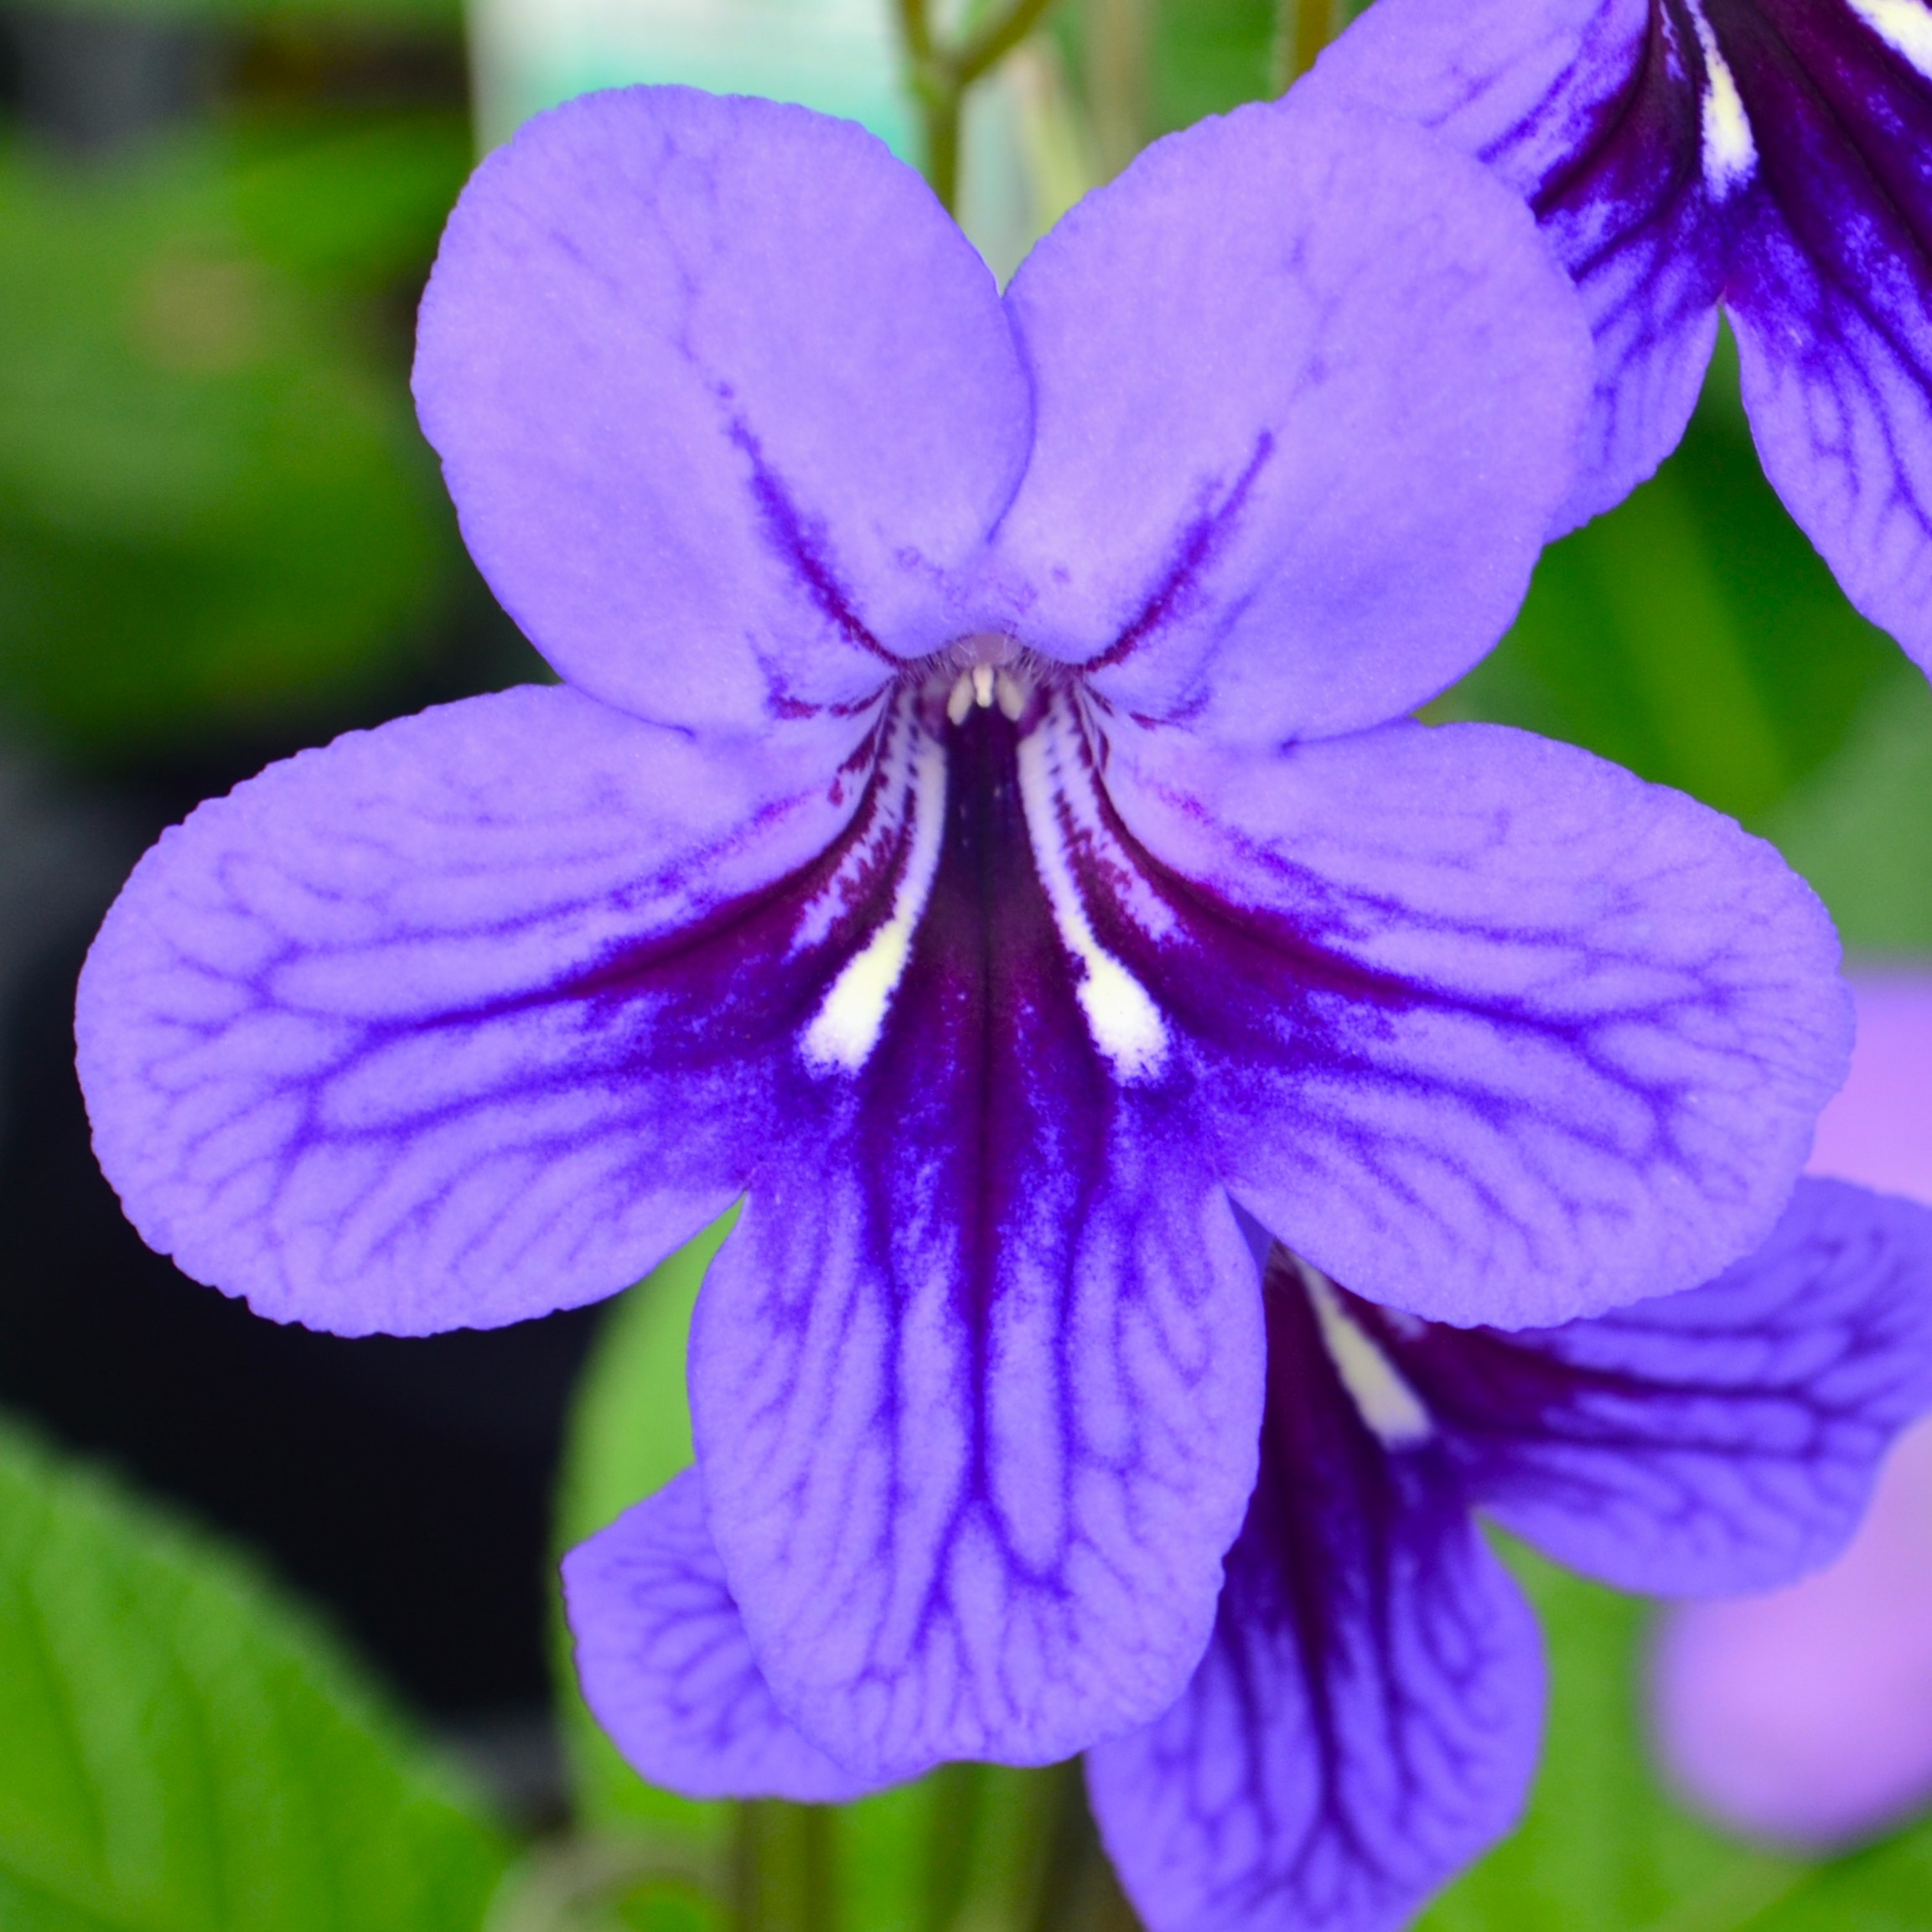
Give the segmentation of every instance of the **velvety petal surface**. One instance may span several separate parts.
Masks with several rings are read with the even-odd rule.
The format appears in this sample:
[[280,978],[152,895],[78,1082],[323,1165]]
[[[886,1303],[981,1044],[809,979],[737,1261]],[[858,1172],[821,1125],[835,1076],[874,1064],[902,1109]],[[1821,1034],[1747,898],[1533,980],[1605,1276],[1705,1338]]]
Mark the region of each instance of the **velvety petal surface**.
[[787,106],[667,88],[636,88],[581,97],[533,120],[479,168],[451,218],[421,312],[415,387],[424,427],[440,453],[470,551],[507,609],[572,682],[643,717],[696,728],[851,744],[860,734],[846,712],[871,698],[899,658],[936,648],[966,628],[957,581],[1017,484],[1030,442],[1028,388],[990,272],[918,177],[861,127]]
[[1428,1443],[1395,1447],[1375,1433],[1339,1378],[1313,1309],[1298,1286],[1277,1274],[1268,1292],[1269,1395],[1259,1482],[1229,1570],[1214,1640],[1184,1697],[1155,1724],[1089,1753],[1089,1789],[1106,1847],[1149,1932],[1397,1932],[1437,1886],[1510,1827],[1525,1797],[1536,1757],[1544,1696],[1540,1641],[1529,1608],[1469,1522],[1450,1465]]
[[811,1803],[847,1802],[872,1789],[811,1745],[780,1713],[759,1671],[707,1528],[700,1479],[690,1470],[565,1557],[562,1577],[579,1678],[587,1703],[632,1767],[649,1782],[691,1797],[776,1797]]
[[1589,360],[1575,300],[1515,198],[1426,133],[1297,97],[1245,110],[1161,142],[1067,215],[1021,267],[1006,298],[1035,386],[1038,444],[1021,491],[1000,525],[995,557],[1013,630],[1037,651],[1086,666],[1093,689],[1122,708],[1234,742],[1272,743],[1374,723],[1414,707],[1490,649],[1520,603],[1551,510],[1568,484]]
[[1036,755],[997,710],[978,710],[950,733],[944,833],[896,989],[847,1062],[795,1059],[778,1141],[699,1297],[691,1346],[692,1415],[713,1534],[763,1670],[783,1707],[824,1748],[865,1774],[889,1777],[945,1757],[1050,1762],[1152,1715],[1178,1696],[1209,1637],[1221,1567],[1251,1487],[1261,1393],[1261,1318],[1254,1261],[1195,1130],[1188,1083],[1130,1057],[1092,995],[1101,957],[1090,946],[1087,975],[1062,936],[1072,917],[1035,868],[1026,820],[1050,803]]
[[[1183,733],[1137,730],[1113,719],[1104,740],[1117,842],[1135,847],[1171,921],[1107,924],[1101,937],[1154,996],[1199,1076],[1224,1178],[1246,1208],[1292,1249],[1372,1298],[1453,1323],[1540,1324],[1705,1282],[1769,1233],[1806,1154],[1814,1116],[1844,1074],[1851,1022],[1831,928],[1814,897],[1772,849],[1717,813],[1572,748],[1494,726],[1402,724],[1246,761],[1205,754]],[[1093,868],[1114,862],[1096,834]]]
[[1932,1424],[1919,1423],[1896,1445],[1856,1539],[1831,1568],[1771,1595],[1676,1606],[1661,1628],[1653,1663],[1653,1704],[1657,1741],[1675,1780],[1693,1800],[1738,1831],[1826,1851],[1893,1826],[1932,1802]]
[[1779,1584],[1827,1560],[1852,1534],[1893,1436],[1932,1403],[1932,1210],[1840,1183],[1805,1180],[1766,1246],[1707,1286],[1560,1328],[1511,1334],[1417,1325],[1358,1303],[1351,1307],[1428,1411],[1469,1494],[1505,1525],[1567,1563],[1626,1588],[1668,1594],[1733,1593]]
[[1308,86],[1317,95],[1375,105],[1416,120],[1489,164],[1525,199],[1582,293],[1596,344],[1596,380],[1577,479],[1553,524],[1560,532],[1611,506],[1652,473],[1679,441],[1696,398],[1715,335],[1731,230],[1714,203],[1704,163],[1703,54],[1693,22],[1683,8],[1643,0],[1380,0],[1323,54]]
[[502,1323],[610,1293],[637,1278],[728,1205],[769,1143],[768,1084],[759,1064],[823,990],[826,947],[794,949],[796,913],[769,893],[786,875],[809,897],[811,865],[855,810],[825,789],[776,797],[746,768],[562,688],[523,688],[405,718],[274,766],[169,831],[139,864],[96,938],[79,987],[78,1059],[100,1159],[142,1235],[194,1277],[246,1297],[259,1313],[348,1334]]

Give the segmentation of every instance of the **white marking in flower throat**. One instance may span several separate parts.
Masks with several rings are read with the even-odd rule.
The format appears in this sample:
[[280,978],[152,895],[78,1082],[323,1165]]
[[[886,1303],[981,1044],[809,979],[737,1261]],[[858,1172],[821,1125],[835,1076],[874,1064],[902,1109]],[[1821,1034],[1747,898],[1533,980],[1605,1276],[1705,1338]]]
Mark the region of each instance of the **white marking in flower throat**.
[[1435,1427],[1427,1411],[1384,1351],[1343,1308],[1331,1283],[1321,1272],[1297,1256],[1296,1265],[1315,1311],[1323,1341],[1338,1374],[1366,1426],[1388,1448],[1413,1448],[1432,1437]]
[[1923,75],[1932,80],[1932,8],[1923,0],[1849,0],[1853,9],[1877,35]]
[[861,950],[848,961],[828,990],[800,1043],[806,1064],[819,1071],[858,1071],[877,1044],[891,1002],[908,965],[914,936],[932,889],[942,850],[946,790],[946,754],[942,743],[921,732],[913,753],[911,780],[911,838],[888,916]]
[[1019,739],[1016,755],[1022,803],[1036,865],[1063,944],[1083,971],[1076,992],[1093,1040],[1121,1080],[1129,1081],[1158,1074],[1165,1062],[1168,1045],[1166,1025],[1158,1007],[1131,971],[1102,946],[1091,925],[1070,864],[1059,810],[1061,738],[1064,729],[1063,701],[1055,700],[1036,727]]
[[1753,134],[1734,79],[1700,7],[1692,0],[1690,9],[1706,66],[1707,81],[1701,105],[1703,171],[1707,185],[1721,199],[1748,180],[1756,167],[1757,157]]

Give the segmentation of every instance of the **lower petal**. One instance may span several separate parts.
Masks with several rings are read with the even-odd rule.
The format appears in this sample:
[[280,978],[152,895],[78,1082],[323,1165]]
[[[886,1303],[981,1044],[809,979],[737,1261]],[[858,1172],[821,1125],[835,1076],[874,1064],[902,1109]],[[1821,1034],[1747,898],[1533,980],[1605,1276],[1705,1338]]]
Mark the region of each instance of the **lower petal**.
[[1817,900],[1772,849],[1713,811],[1570,748],[1491,726],[1400,724],[1248,762],[1207,756],[1177,733],[1140,732],[1114,719],[1108,726],[1108,792],[1164,892],[1174,932],[1158,945],[1123,920],[1101,935],[1158,1002],[1198,1064],[1230,1190],[1286,1245],[1365,1295],[1439,1320],[1515,1327],[1555,1321],[1707,1281],[1769,1233],[1805,1157],[1815,1116],[1844,1073],[1852,1028],[1833,932]]
[[1359,1314],[1432,1417],[1474,1496],[1508,1527],[1566,1562],[1624,1588],[1675,1594],[1730,1593],[1768,1588],[1827,1561],[1852,1532],[1895,1432],[1932,1403],[1932,1210],[1838,1182],[1805,1180],[1764,1247],[1705,1287],[1554,1329],[1509,1334],[1404,1323],[1359,1304]]
[[1270,1287],[1270,1396],[1261,1478],[1242,1536],[1231,1552],[1215,1639],[1183,1698],[1155,1723],[1089,1753],[1089,1785],[1103,1840],[1149,1932],[1397,1932],[1437,1887],[1511,1827],[1527,1792],[1541,1729],[1544,1687],[1540,1641],[1529,1607],[1469,1521],[1451,1471],[1430,1446],[1390,1450],[1374,1437],[1334,1372],[1310,1305],[1297,1289]]
[[758,1669],[707,1530],[699,1478],[689,1470],[567,1555],[562,1567],[566,1606],[585,1702],[632,1767],[649,1782],[691,1797],[781,1798],[811,1803],[847,1802],[875,1787],[848,1773],[801,1735],[780,1712]]
[[931,1061],[902,1070],[926,1087],[874,1116],[807,1124],[760,1181],[704,1285],[693,1328],[691,1376],[695,1432],[715,1536],[760,1665],[780,1703],[818,1743],[870,1776],[903,1776],[943,1757],[1048,1763],[1146,1718],[1176,1696],[1208,1639],[1221,1567],[1252,1479],[1261,1355],[1255,1263],[1228,1204],[1168,1122],[1114,1117],[1070,1095],[1054,1108],[1008,1086],[986,1115],[934,1076]]

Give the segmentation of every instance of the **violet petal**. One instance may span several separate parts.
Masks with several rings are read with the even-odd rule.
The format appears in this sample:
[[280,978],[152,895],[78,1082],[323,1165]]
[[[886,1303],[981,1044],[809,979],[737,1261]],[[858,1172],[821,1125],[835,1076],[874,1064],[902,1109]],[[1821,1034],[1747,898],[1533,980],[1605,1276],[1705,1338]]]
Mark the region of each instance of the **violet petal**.
[[1360,1303],[1352,1305],[1431,1415],[1471,1494],[1506,1526],[1568,1564],[1625,1588],[1680,1595],[1765,1589],[1827,1562],[1852,1533],[1893,1436],[1932,1401],[1932,1210],[1841,1183],[1805,1179],[1765,1246],[1704,1287],[1556,1329],[1509,1334],[1407,1324]]
[[875,1789],[826,1756],[782,1716],[759,1674],[706,1525],[700,1479],[689,1470],[565,1556],[562,1569],[566,1606],[585,1702],[633,1768],[649,1782],[691,1797],[781,1798],[814,1803],[846,1802]]
[[1816,1112],[1844,1075],[1852,1023],[1831,925],[1813,895],[1772,850],[1721,816],[1572,748],[1494,726],[1401,724],[1247,761],[1207,754],[1180,733],[1136,730],[1116,720],[1108,728],[1106,784],[1125,830],[1164,882],[1178,935],[1156,947],[1125,921],[1103,935],[1160,1004],[1200,1080],[1201,1104],[1218,1135],[1220,1172],[1244,1206],[1290,1247],[1370,1297],[1448,1322],[1540,1324],[1704,1282],[1769,1233],[1803,1161]]
[[1567,484],[1590,355],[1577,303],[1515,199],[1437,141],[1386,118],[1337,111],[1298,97],[1204,123],[1158,144],[1071,212],[1027,259],[1006,298],[1035,384],[1039,447],[994,550],[1020,634],[1034,650],[1087,666],[1090,687],[1108,702],[1229,742],[1267,744],[1374,723],[1414,707],[1489,650],[1521,599],[1551,510]]
[[1577,480],[1551,525],[1557,535],[1619,502],[1676,448],[1695,405],[1715,337],[1727,235],[1711,208],[1701,163],[1702,127],[1692,66],[1699,53],[1674,17],[1641,0],[1380,0],[1324,54],[1310,83],[1314,90],[1411,117],[1485,162],[1526,199],[1582,293],[1597,346],[1596,381]]
[[1452,1468],[1432,1444],[1391,1448],[1372,1433],[1336,1375],[1309,1302],[1298,1288],[1270,1283],[1269,1394],[1261,1474],[1243,1534],[1233,1549],[1215,1639],[1182,1701],[1156,1722],[1089,1753],[1089,1787],[1105,1843],[1149,1932],[1397,1932],[1436,1888],[1510,1827],[1524,1800],[1534,1765],[1544,1703],[1541,1643],[1529,1606],[1472,1525]]
[[[769,1139],[759,1048],[781,1056],[812,987],[813,956],[778,975],[761,945],[743,909],[833,839],[852,808],[813,790],[787,797],[750,763],[721,759],[566,688],[523,688],[407,717],[274,766],[169,831],[139,864],[95,940],[80,983],[76,1039],[98,1157],[142,1237],[194,1277],[246,1297],[258,1313],[346,1334],[507,1323],[616,1292],[717,1217],[743,1187]],[[739,909],[734,925],[695,945],[721,906]]]
[[971,625],[960,584],[1024,466],[1031,429],[1027,387],[990,272],[915,174],[859,127],[762,100],[718,98],[679,88],[637,88],[581,97],[535,119],[479,168],[452,215],[422,306],[414,387],[474,557],[506,608],[561,672],[589,693],[656,722],[757,736],[761,748],[810,736],[828,773],[862,733],[849,713],[873,697],[900,659],[938,648]]

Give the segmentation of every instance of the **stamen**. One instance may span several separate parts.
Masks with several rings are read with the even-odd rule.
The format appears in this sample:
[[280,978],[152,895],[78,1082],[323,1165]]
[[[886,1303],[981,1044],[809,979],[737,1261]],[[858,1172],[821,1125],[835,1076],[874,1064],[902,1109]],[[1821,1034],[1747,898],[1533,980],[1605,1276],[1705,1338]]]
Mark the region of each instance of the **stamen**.
[[930,894],[941,854],[946,790],[946,755],[940,740],[922,734],[914,755],[910,838],[890,914],[862,950],[848,961],[828,990],[801,1041],[801,1054],[814,1072],[857,1071],[863,1066],[878,1043],[889,1006],[909,960],[913,938]]
[[1757,159],[1753,135],[1737,85],[1701,8],[1692,1],[1691,13],[1705,62],[1707,83],[1702,102],[1703,168],[1707,184],[1721,198],[1746,181],[1754,170]]
[[1058,805],[1060,785],[1049,742],[1061,727],[1058,707],[1019,741],[1016,754],[1022,803],[1034,857],[1063,943],[1083,971],[1076,992],[1095,1044],[1112,1063],[1120,1079],[1129,1081],[1157,1075],[1165,1063],[1168,1044],[1167,1028],[1159,1009],[1137,979],[1101,945],[1090,921],[1070,866]]
[[1024,711],[1030,691],[1030,686],[1021,678],[1002,670],[996,676],[995,686],[998,705],[1002,714],[1011,722],[1017,723]]
[[980,709],[990,708],[993,701],[995,681],[994,667],[984,663],[974,666],[971,675],[974,698]]
[[1850,0],[1853,9],[1875,34],[1922,75],[1932,80],[1932,9],[1922,0]]
[[1323,1341],[1339,1375],[1367,1427],[1389,1448],[1412,1448],[1434,1434],[1428,1411],[1387,1355],[1343,1308],[1329,1278],[1298,1256],[1295,1264],[1314,1308]]
[[946,706],[946,713],[949,722],[956,727],[962,723],[973,707],[975,694],[971,673],[961,671],[949,692]]

